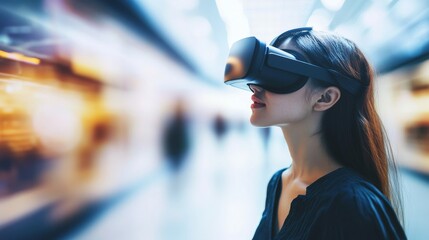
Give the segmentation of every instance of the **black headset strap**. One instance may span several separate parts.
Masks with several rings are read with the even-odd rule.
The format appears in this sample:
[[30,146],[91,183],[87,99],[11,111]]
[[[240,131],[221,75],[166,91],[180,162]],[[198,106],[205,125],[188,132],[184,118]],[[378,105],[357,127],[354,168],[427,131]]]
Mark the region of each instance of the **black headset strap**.
[[276,45],[281,41],[296,33],[301,32],[308,32],[312,31],[312,27],[303,27],[301,28],[297,28],[289,30],[281,34],[272,40],[270,44],[271,46],[275,46]]
[[286,52],[291,54],[292,55],[298,60],[306,62],[308,61],[305,56],[298,52],[290,49],[280,49]]
[[[298,55],[295,51],[291,52],[291,50],[286,50],[286,52],[289,52],[300,60],[309,65],[309,68],[311,64],[313,69],[318,69],[318,73],[313,76],[310,76],[312,71],[308,69],[302,72],[302,75],[330,82],[340,86],[349,92],[353,94],[357,94],[365,85],[361,83],[361,82],[346,76],[334,70],[321,67],[312,64],[307,62],[306,58],[302,59],[299,59],[302,55],[298,53]],[[276,44],[277,45],[289,37],[301,32],[303,33],[312,31],[312,27],[304,27],[300,28],[297,28],[289,30],[281,34],[277,37],[273,39],[270,45],[277,48]],[[338,81],[338,77],[339,78],[347,79],[344,81]],[[296,71],[300,67],[296,66],[293,70]]]

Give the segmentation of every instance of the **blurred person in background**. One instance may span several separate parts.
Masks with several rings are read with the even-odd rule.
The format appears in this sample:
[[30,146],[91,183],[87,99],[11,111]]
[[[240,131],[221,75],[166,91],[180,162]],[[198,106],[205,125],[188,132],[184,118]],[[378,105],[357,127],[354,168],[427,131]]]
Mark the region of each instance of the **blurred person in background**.
[[[315,31],[310,28],[302,28],[286,32],[275,39],[271,45],[289,53],[297,59],[342,74],[331,82],[323,81],[316,78],[301,77],[301,85],[287,92],[275,93],[264,86],[252,83],[248,84],[253,94],[252,114],[250,120],[253,125],[262,127],[277,126],[282,130],[292,158],[292,164],[288,167],[277,171],[268,183],[265,208],[253,239],[263,240],[280,239],[407,239],[400,222],[401,204],[395,165],[391,156],[391,150],[375,108],[373,92],[374,82],[373,70],[363,54],[354,43],[344,38],[328,33]],[[342,86],[358,83],[358,92],[353,92]]]
[[227,122],[223,115],[219,113],[215,115],[213,122],[213,128],[216,138],[216,140],[220,143],[221,147],[225,136],[228,129]]
[[13,152],[7,144],[1,141],[0,142],[0,198],[9,194],[13,189],[17,174],[15,161],[16,159]]
[[33,146],[31,149],[27,150],[21,158],[17,163],[18,174],[17,176],[18,180],[16,186],[17,190],[29,188],[35,186],[40,183],[45,174],[49,169],[50,165],[50,161],[44,157],[37,146]]
[[175,104],[173,111],[173,115],[167,122],[164,130],[162,139],[163,141],[163,152],[166,159],[172,171],[176,173],[181,170],[190,148],[190,133],[188,120],[185,111],[184,100],[179,98]]

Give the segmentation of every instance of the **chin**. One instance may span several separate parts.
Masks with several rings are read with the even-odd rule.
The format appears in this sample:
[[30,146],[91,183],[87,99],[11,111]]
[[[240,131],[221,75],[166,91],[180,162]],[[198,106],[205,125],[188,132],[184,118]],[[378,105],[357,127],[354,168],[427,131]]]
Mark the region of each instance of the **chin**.
[[250,120],[251,125],[258,127],[267,127],[272,125],[265,123],[262,121],[251,117]]

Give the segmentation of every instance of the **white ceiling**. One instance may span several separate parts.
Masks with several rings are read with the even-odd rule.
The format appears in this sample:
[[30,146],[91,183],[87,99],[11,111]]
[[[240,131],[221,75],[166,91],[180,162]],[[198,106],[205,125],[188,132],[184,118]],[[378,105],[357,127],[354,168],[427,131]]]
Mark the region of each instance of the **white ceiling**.
[[265,41],[269,41],[276,36],[289,29],[305,26],[310,15],[316,0],[294,0],[284,1],[268,0],[264,1],[256,0],[242,0],[245,14],[247,16],[251,35],[257,36]]
[[[426,54],[428,56],[429,46],[429,13],[429,2],[425,0],[335,0],[267,0],[263,1],[255,0],[216,0],[216,2],[228,2],[229,7],[232,2],[239,2],[242,7],[249,29],[248,33],[268,42],[277,35],[289,29],[305,26],[311,26],[318,30],[333,31],[355,42],[376,66],[380,72],[385,72],[397,65]],[[230,13],[235,16],[230,18],[234,21],[241,16],[232,12]],[[223,9],[219,8],[221,15]],[[232,31],[228,31],[229,36]]]
[[248,36],[253,35],[266,42],[270,42],[276,35],[293,28],[305,26],[311,26],[318,30],[324,30],[333,31],[356,42],[378,68],[385,71],[396,61],[400,63],[425,53],[428,40],[421,40],[423,36],[429,36],[429,2],[425,0],[409,0],[405,1],[393,0],[257,0],[162,0],[155,1],[145,0],[136,0],[141,8],[146,10],[158,24],[157,28],[164,32],[166,36],[175,36],[172,42],[187,54],[203,72],[216,81],[222,77],[223,69],[229,46],[235,41]]

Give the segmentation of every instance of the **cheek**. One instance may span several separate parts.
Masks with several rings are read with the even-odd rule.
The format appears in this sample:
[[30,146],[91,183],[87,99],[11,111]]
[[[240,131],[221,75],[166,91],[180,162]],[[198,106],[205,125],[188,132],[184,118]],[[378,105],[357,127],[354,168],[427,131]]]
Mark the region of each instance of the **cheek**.
[[278,104],[269,109],[270,111],[270,115],[272,116],[273,120],[277,121],[279,123],[289,123],[296,122],[304,118],[307,114],[306,105],[301,102],[293,102],[285,103],[283,102],[282,104]]
[[286,94],[282,95],[276,94],[265,94],[266,108],[255,110],[253,112],[250,120],[253,125],[258,126],[272,126],[279,125],[277,126],[298,122],[303,120],[311,114],[312,110],[312,106],[308,101],[306,97],[306,93],[305,89],[300,89],[300,90],[291,94]]
[[253,111],[250,121],[253,125],[258,126],[265,126],[282,125],[297,122],[305,118],[308,114],[308,106],[302,101],[290,101],[271,101],[265,109]]

